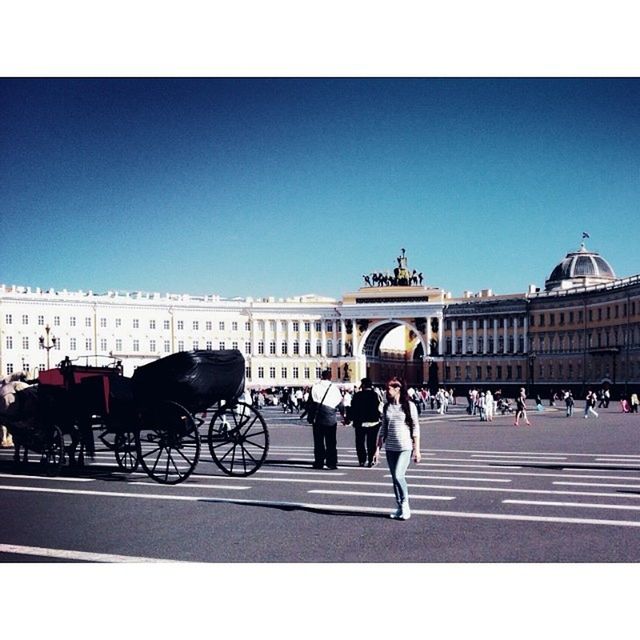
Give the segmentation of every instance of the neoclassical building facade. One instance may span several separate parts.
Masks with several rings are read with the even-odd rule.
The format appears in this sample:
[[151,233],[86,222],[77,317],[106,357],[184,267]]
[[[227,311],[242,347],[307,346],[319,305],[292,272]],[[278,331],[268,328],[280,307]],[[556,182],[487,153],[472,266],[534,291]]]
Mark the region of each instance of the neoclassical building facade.
[[311,295],[285,299],[259,299],[148,293],[44,291],[22,286],[0,285],[0,374],[23,370],[35,373],[54,366],[66,356],[93,364],[111,356],[122,361],[126,375],[141,365],[174,352],[193,349],[237,348],[245,355],[247,383],[251,386],[305,386],[314,382],[324,368],[331,368],[334,379],[353,384],[367,374],[377,383],[398,374],[416,385],[455,387],[460,393],[470,386],[501,388],[505,393],[523,385],[542,393],[570,386],[576,394],[604,383],[623,392],[640,384],[640,276],[618,278],[606,260],[583,245],[553,268],[543,290],[532,287],[522,294],[494,295],[489,289],[455,298],[443,289],[422,285],[422,274],[409,271],[404,250],[392,277],[389,272],[365,276],[365,286],[336,300]]

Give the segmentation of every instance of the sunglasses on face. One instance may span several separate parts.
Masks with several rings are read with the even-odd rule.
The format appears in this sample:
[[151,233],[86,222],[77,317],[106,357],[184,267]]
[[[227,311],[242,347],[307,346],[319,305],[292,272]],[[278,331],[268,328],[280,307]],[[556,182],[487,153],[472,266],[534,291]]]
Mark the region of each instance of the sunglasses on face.
[[401,385],[399,384],[394,383],[387,385],[387,390],[392,389],[400,389],[401,387]]

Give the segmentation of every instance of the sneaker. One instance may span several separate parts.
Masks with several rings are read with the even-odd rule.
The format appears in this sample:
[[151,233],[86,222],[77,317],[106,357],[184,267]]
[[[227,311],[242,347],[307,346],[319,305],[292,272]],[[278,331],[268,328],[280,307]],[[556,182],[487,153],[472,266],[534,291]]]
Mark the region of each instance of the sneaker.
[[402,504],[401,507],[400,519],[403,520],[407,520],[411,517],[411,513],[408,501]]

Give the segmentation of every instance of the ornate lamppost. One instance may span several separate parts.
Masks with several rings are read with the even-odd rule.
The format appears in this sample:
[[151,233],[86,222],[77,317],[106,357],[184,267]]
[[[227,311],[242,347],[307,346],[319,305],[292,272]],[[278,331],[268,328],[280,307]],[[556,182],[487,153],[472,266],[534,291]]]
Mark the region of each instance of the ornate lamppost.
[[531,388],[528,395],[532,396],[534,395],[535,379],[535,364],[536,356],[535,352],[531,352],[528,358],[530,373]]
[[46,324],[45,329],[45,336],[40,336],[39,339],[40,348],[47,350],[47,369],[51,368],[50,367],[50,358],[49,353],[51,349],[55,347],[58,343],[58,338],[57,338],[50,334],[50,326]]

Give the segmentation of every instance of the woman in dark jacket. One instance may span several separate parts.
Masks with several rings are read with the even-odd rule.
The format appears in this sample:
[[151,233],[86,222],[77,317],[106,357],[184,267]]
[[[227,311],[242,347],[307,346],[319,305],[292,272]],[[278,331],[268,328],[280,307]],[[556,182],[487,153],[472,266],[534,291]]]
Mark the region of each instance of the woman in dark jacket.
[[380,424],[380,399],[372,387],[372,381],[368,378],[362,378],[360,390],[354,396],[348,413],[346,423],[353,423],[355,430],[355,443],[358,460],[361,467],[373,467],[377,436]]

